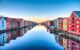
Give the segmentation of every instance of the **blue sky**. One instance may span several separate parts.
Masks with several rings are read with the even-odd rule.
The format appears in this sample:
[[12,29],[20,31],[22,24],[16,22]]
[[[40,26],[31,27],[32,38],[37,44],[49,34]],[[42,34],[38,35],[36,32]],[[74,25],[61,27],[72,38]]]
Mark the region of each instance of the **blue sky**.
[[69,17],[72,11],[79,11],[80,9],[80,1],[78,0],[0,0],[0,15],[2,15],[12,17],[24,17],[22,18],[29,17],[43,17],[41,18],[46,17],[50,17],[54,18],[61,17]]

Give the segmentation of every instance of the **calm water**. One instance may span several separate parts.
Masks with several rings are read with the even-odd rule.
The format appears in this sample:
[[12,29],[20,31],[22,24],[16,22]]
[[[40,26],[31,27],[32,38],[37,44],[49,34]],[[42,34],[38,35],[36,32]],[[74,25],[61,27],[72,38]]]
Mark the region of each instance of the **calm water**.
[[19,37],[15,40],[11,40],[9,44],[4,44],[6,45],[0,48],[2,50],[63,50],[63,49],[55,40],[55,36],[52,34],[48,33],[45,27],[40,25],[35,27],[34,28],[27,32],[24,36],[20,37]]

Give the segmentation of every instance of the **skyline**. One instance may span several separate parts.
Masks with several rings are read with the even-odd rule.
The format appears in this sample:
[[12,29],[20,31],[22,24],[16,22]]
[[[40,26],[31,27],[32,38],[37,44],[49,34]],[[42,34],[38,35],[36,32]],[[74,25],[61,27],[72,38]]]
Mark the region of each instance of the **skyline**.
[[79,11],[80,9],[78,8],[80,8],[79,4],[80,6],[80,1],[78,0],[0,0],[0,8],[1,6],[0,11],[0,15],[6,16],[9,17],[20,18],[27,19],[25,20],[31,19],[31,20],[35,18],[35,19],[39,19],[40,20],[39,18],[44,18],[44,19],[48,18],[53,19],[60,17],[69,17],[73,10],[74,11]]

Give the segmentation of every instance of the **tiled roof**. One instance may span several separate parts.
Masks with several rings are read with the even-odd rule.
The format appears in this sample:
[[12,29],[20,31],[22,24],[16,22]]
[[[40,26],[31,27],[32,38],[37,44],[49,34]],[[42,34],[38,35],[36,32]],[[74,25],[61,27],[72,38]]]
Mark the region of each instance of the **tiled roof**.
[[74,11],[74,12],[80,19],[80,11]]

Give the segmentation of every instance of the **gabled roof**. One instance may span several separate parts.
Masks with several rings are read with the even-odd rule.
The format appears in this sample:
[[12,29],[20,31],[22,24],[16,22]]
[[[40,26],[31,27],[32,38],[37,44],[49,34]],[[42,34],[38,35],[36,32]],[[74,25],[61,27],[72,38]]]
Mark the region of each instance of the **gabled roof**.
[[3,19],[4,17],[5,21],[8,17],[0,16],[0,19]]
[[80,19],[80,11],[74,11],[74,12]]

